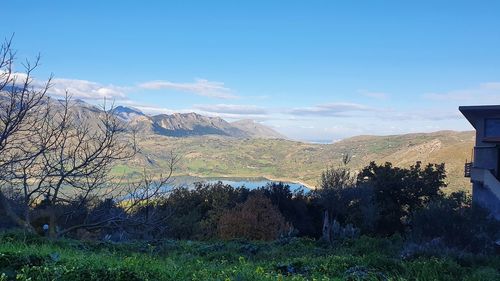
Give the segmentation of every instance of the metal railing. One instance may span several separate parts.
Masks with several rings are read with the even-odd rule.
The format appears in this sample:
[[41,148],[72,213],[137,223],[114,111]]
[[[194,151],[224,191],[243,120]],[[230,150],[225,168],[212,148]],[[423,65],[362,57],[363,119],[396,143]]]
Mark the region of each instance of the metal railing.
[[464,166],[464,177],[470,178],[471,176],[471,171],[473,164],[473,162],[466,162]]

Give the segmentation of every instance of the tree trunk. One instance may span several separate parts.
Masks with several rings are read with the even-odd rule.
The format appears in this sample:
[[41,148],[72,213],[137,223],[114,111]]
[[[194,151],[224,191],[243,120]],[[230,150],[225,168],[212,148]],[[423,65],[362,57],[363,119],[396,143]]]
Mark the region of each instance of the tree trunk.
[[331,242],[331,227],[328,210],[325,210],[324,213],[323,227],[322,236],[323,240],[328,241],[326,242]]
[[55,239],[57,238],[56,219],[55,209],[53,205],[52,205],[50,206],[49,207],[49,236],[51,239]]
[[0,209],[3,209],[8,218],[10,219],[20,227],[27,231],[31,233],[35,233],[35,230],[30,223],[31,222],[21,219],[12,209],[10,203],[3,193],[3,192],[0,191]]
[[30,210],[30,206],[29,202],[25,201],[24,210],[24,221],[28,223],[30,226],[31,224],[31,219]]

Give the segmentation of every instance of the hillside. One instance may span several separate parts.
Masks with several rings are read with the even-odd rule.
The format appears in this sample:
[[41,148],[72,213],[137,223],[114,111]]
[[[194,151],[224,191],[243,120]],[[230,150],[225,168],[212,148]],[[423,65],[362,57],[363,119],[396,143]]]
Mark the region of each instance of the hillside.
[[206,177],[265,177],[278,180],[302,182],[310,186],[315,186],[322,171],[329,165],[338,165],[343,154],[348,153],[352,156],[351,167],[357,170],[373,161],[380,163],[388,161],[397,166],[408,166],[418,161],[425,163],[445,163],[448,174],[449,190],[468,190],[471,186],[463,176],[463,165],[466,159],[470,159],[474,138],[473,132],[439,131],[441,132],[385,136],[360,136],[343,140],[332,144],[312,144],[280,139],[242,139],[212,136],[177,138],[153,135],[141,139],[142,154],[133,161],[129,161],[126,165],[118,165],[115,169],[115,173],[132,175],[141,171],[144,164],[154,171],[160,172],[166,165],[166,160],[171,150],[183,157],[175,174],[184,175]]

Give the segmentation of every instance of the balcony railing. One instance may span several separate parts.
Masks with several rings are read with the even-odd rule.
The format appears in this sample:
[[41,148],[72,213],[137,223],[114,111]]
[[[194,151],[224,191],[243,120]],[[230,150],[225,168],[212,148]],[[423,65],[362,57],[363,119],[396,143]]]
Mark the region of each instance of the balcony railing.
[[471,171],[473,164],[473,162],[466,162],[464,166],[464,177],[470,178],[471,176]]

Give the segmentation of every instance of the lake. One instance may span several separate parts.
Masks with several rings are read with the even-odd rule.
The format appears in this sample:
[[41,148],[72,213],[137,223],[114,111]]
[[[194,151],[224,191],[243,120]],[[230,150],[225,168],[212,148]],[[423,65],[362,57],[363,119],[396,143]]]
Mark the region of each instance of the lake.
[[[175,177],[173,180],[173,186],[182,186],[193,187],[195,182],[212,183],[216,183],[220,181],[224,184],[230,185],[234,187],[239,187],[243,186],[250,189],[256,189],[265,186],[270,183],[278,183],[278,181],[272,181],[263,177],[259,178],[232,178],[234,177],[212,178],[190,177],[184,176],[186,177]],[[291,191],[304,189],[303,190],[307,191],[310,189],[298,183],[288,182],[282,182],[288,186],[289,184]]]
[[[193,188],[195,183],[201,182],[202,183],[216,183],[220,181],[224,184],[230,185],[233,187],[241,187],[243,186],[249,189],[256,189],[265,186],[270,183],[279,183],[279,181],[272,181],[268,179],[264,178],[206,178],[186,176],[182,176],[178,177],[173,177],[171,183],[161,189],[163,193],[171,190],[176,187],[182,187]],[[291,191],[298,191],[302,190],[307,193],[311,190],[302,184],[290,182],[282,182],[286,185],[289,185]],[[131,197],[131,195],[126,195],[119,200],[127,199]],[[144,192],[142,189],[139,193]],[[154,189],[154,185],[150,187]]]
[[[234,187],[239,187],[243,186],[250,189],[256,189],[260,187],[266,186],[266,185],[274,182],[276,183],[278,182],[267,180],[231,180],[221,179],[218,179],[214,180],[210,180],[205,182],[211,183],[215,183],[219,181],[220,181],[224,184],[230,185]],[[302,185],[297,183],[287,182],[283,182],[284,184],[289,185],[292,191],[297,190],[305,190],[305,191],[309,190],[308,188]]]

